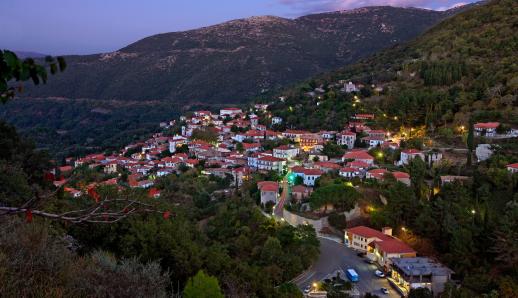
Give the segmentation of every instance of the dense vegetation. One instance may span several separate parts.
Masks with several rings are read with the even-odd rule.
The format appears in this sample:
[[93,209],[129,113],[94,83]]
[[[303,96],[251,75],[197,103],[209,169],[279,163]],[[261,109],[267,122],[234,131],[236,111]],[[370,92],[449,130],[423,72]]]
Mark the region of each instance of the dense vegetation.
[[90,152],[98,152],[104,150],[116,150],[132,142],[140,141],[152,133],[159,131],[159,121],[168,121],[179,116],[181,109],[164,102],[131,102],[57,99],[23,99],[15,99],[0,107],[0,117],[13,124],[22,132],[36,142],[39,148],[46,150],[58,158],[70,156],[80,156]]
[[[315,78],[283,92],[282,98],[276,99],[270,107],[271,116],[280,116],[285,120],[282,126],[317,130],[324,129],[341,130],[353,114],[360,113],[375,113],[376,119],[366,123],[374,128],[408,131],[411,135],[430,136],[435,140],[451,135],[460,127],[465,127],[463,145],[472,150],[481,139],[473,138],[472,125],[474,121],[499,121],[507,125],[518,126],[518,66],[516,59],[518,44],[515,33],[518,19],[518,2],[509,0],[497,0],[474,8],[444,21],[411,43],[384,51],[356,64]],[[423,253],[435,256],[455,271],[455,277],[462,281],[462,287],[458,289],[453,286],[445,292],[448,297],[493,296],[516,297],[518,293],[517,234],[510,226],[517,226],[518,178],[507,171],[504,165],[518,161],[518,145],[515,139],[497,142],[496,152],[488,161],[474,165],[469,158],[466,164],[444,163],[430,168],[418,159],[404,169],[411,174],[412,187],[408,187],[387,176],[384,183],[368,183],[361,186],[375,191],[387,201],[387,205],[380,203],[377,196],[371,200],[370,222],[375,227],[392,226],[397,228],[396,233]],[[341,93],[336,83],[341,80],[364,84],[364,88],[354,93]],[[464,175],[472,177],[468,182],[439,185],[439,175]],[[417,137],[403,142],[402,147],[420,148],[424,145],[421,138]],[[378,161],[389,167],[393,160],[393,153],[385,150]]]
[[[376,227],[391,226],[398,228],[396,232],[399,236],[423,253],[437,257],[455,271],[455,277],[462,281],[462,288],[458,289],[452,297],[467,297],[472,295],[490,294],[497,291],[503,297],[515,297],[518,293],[518,250],[515,244],[518,238],[515,228],[518,223],[518,175],[509,173],[501,165],[518,160],[517,150],[511,155],[498,153],[474,169],[473,178],[469,181],[446,184],[433,194],[431,188],[417,181],[410,187],[390,179],[374,187],[387,199],[388,205],[378,204],[374,205],[370,213],[371,224]],[[435,175],[452,174],[443,168],[428,169],[411,164],[417,177],[431,178]],[[495,168],[495,161],[499,166]]]
[[[515,58],[518,46],[515,35],[518,6],[516,1],[498,0],[474,8],[444,21],[413,41],[376,54],[354,65],[317,77],[283,93],[285,100],[275,102],[271,109],[273,114],[283,118],[287,127],[319,129],[341,129],[351,114],[366,112],[376,113],[380,126],[391,127],[424,125],[432,132],[437,126],[452,125],[467,125],[470,115],[476,112],[481,120],[490,120],[518,124],[517,98],[518,84],[518,66]],[[341,93],[335,84],[341,80],[362,83],[365,87],[356,94]],[[321,86],[324,92],[310,97],[306,94]],[[377,90],[370,85],[383,88]]]
[[[25,213],[26,222],[11,216],[0,216],[2,231],[0,241],[0,275],[2,293],[30,293],[45,297],[67,296],[69,292],[81,296],[152,296],[163,297],[171,293],[181,293],[186,285],[185,294],[188,298],[206,287],[218,294],[219,286],[226,295],[244,297],[293,297],[299,292],[288,285],[275,288],[294,277],[313,262],[319,253],[319,244],[312,226],[293,227],[264,216],[249,195],[256,182],[251,180],[239,193],[229,196],[217,191],[229,188],[230,180],[201,175],[198,169],[186,169],[183,174],[164,177],[157,181],[155,186],[162,190],[160,199],[151,199],[145,189],[129,189],[120,191],[114,186],[101,186],[97,188],[99,196],[114,199],[128,198],[152,204],[159,210],[171,210],[163,214],[150,213],[133,215],[128,219],[112,224],[71,224],[67,222],[51,222]],[[0,128],[1,141],[0,164],[9,175],[1,175],[0,202],[3,206],[19,206],[50,186],[46,183],[44,170],[50,162],[16,134],[12,127],[2,124]],[[38,209],[58,213],[84,208],[94,201],[88,194],[76,199],[59,191],[37,205]],[[109,178],[102,170],[83,167],[69,177],[71,185],[76,187]],[[32,262],[23,264],[27,258]]]

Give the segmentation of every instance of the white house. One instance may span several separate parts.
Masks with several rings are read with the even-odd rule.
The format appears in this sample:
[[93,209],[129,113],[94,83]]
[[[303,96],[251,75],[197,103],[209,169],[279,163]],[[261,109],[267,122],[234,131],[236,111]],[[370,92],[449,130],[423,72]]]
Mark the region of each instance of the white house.
[[262,170],[271,171],[275,171],[279,173],[282,173],[286,164],[286,160],[284,159],[278,158],[271,156],[262,156],[264,157],[259,157],[257,160],[257,169]]
[[346,93],[358,92],[359,90],[355,84],[351,82],[346,83],[348,84],[344,84],[344,89]]
[[277,182],[269,181],[262,181],[257,184],[259,191],[260,189],[261,204],[265,204],[269,202],[277,203],[277,202],[279,195],[279,186]]
[[366,136],[368,137],[363,137],[362,140],[365,143],[370,147],[368,148],[372,148],[380,146],[385,142],[385,140],[382,136],[381,138],[376,136]]
[[178,136],[175,136],[171,139],[169,141],[169,150],[171,153],[175,153],[176,152],[176,148],[186,143],[187,139],[186,137],[180,136],[176,135]]
[[250,116],[249,114],[250,123],[251,127],[256,127],[259,123],[259,117],[257,115],[253,114],[251,114]]
[[423,152],[419,150],[415,149],[406,149],[402,151],[401,152],[400,156],[400,160],[397,164],[401,166],[401,165],[405,165],[409,164],[411,160],[417,157],[419,157],[424,161],[425,158]]
[[490,137],[495,136],[496,134],[496,129],[500,126],[500,122],[487,122],[485,123],[478,123],[474,124],[474,128],[476,136],[477,135],[484,135]]
[[286,145],[282,145],[278,147],[273,149],[273,156],[277,158],[288,159],[286,160],[291,160],[299,154],[299,149],[295,147]]
[[316,169],[305,169],[303,175],[304,173],[304,185],[309,186],[314,186],[315,184],[315,182],[324,172],[320,170]]
[[272,117],[272,125],[281,124],[283,121],[284,120],[280,117],[274,116],[276,117]]
[[352,178],[360,176],[360,170],[356,168],[346,167],[339,169],[339,175],[346,178]]
[[511,173],[518,173],[518,163],[513,163],[515,164],[510,164],[506,166],[508,171]]
[[222,117],[224,117],[228,116],[232,118],[242,113],[242,110],[238,108],[225,108],[220,110],[220,116]]
[[356,133],[349,131],[344,131],[340,133],[337,140],[338,145],[345,145],[349,148],[347,149],[353,149],[356,139]]

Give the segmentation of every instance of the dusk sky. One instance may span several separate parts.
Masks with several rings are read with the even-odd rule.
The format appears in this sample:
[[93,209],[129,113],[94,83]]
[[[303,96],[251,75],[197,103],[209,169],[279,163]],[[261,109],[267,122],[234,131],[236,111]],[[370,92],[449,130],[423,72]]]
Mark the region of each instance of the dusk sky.
[[365,6],[384,5],[407,7],[411,6],[439,10],[444,10],[457,5],[473,2],[475,0],[218,0],[192,0],[186,1],[174,0],[14,0],[0,0],[0,48],[24,51],[33,51],[52,55],[71,54],[84,54],[114,51],[144,37],[158,33],[187,30],[218,23],[233,19],[261,15],[272,15],[291,18],[302,15],[319,12],[349,9]]

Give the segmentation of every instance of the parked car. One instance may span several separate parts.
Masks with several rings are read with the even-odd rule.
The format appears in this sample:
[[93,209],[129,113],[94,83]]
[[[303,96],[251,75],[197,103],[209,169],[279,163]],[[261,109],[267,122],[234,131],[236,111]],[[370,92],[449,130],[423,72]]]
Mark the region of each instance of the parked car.
[[305,294],[309,294],[311,290],[311,285],[309,285],[305,287],[304,292]]
[[382,271],[378,270],[376,270],[375,273],[376,276],[381,278],[385,277],[385,275]]
[[389,290],[386,288],[382,287],[381,290],[382,293],[385,294],[389,294]]

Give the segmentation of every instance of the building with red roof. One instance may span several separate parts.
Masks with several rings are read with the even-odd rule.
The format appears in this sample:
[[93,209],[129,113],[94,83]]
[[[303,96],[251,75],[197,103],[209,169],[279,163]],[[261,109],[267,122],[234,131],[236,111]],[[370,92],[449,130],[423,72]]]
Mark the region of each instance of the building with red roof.
[[235,117],[243,112],[242,111],[240,108],[231,107],[229,108],[225,108],[220,110],[220,116],[223,117],[227,117],[227,116],[231,117]]
[[373,170],[369,170],[366,174],[366,179],[370,179],[383,180],[384,175],[389,171],[386,169],[371,169]]
[[261,202],[261,204],[265,204],[269,202],[277,203],[277,202],[279,195],[279,186],[278,182],[268,181],[262,181],[257,183],[258,188],[260,192]]
[[303,176],[304,181],[304,185],[309,186],[314,186],[317,179],[325,173],[321,170],[317,169],[305,169],[303,173],[304,173],[304,178]]
[[508,164],[506,167],[509,172],[515,174],[513,173],[518,173],[518,163],[514,163],[512,164]]
[[360,251],[368,253],[370,258],[376,261],[381,266],[388,268],[390,264],[390,258],[395,258],[416,257],[416,251],[407,244],[400,240],[392,236],[392,228],[386,227],[380,231],[364,226],[357,226],[346,230],[345,235],[345,242],[347,246]]
[[496,131],[500,124],[499,122],[486,122],[484,123],[478,123],[474,124],[475,135],[479,135],[492,136],[496,135]]
[[359,177],[360,175],[360,170],[356,168],[348,167],[344,167],[339,170],[339,175],[346,178],[350,178]]
[[352,160],[357,161],[361,161],[367,164],[372,165],[374,162],[374,157],[373,157],[366,151],[352,151],[345,153],[342,158],[342,161]]
[[296,185],[291,188],[291,192],[292,198],[296,201],[301,201],[304,199],[309,198],[312,192],[312,188],[311,187],[307,187],[303,185]]
[[279,158],[288,159],[286,160],[291,160],[296,157],[299,153],[299,149],[297,147],[286,145],[282,145],[273,149],[273,156]]
[[284,171],[286,164],[286,160],[272,156],[267,155],[265,156],[259,157],[257,160],[257,169],[259,170],[270,171],[274,171],[280,173]]
[[341,167],[341,166],[335,163],[331,162],[320,161],[322,162],[315,162],[314,165],[315,168],[327,173],[334,171],[338,171]]

